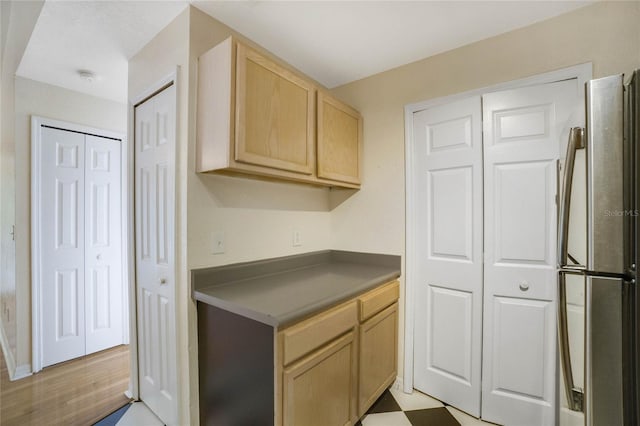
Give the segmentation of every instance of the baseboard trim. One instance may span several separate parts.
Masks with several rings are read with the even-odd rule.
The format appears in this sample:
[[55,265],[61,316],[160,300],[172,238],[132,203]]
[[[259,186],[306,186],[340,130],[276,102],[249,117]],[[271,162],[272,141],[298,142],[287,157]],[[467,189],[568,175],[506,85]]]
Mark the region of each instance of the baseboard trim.
[[397,391],[404,392],[406,393],[404,389],[404,385],[403,378],[399,376],[397,376],[395,381],[394,382],[391,386],[392,389]]
[[32,375],[33,374],[31,366],[31,364],[24,364],[16,367],[15,371],[14,376],[11,380],[18,380]]
[[10,347],[3,323],[0,321],[0,344],[5,360],[10,381],[18,380],[33,375],[32,371],[31,364],[25,364],[16,366],[16,362]]
[[9,345],[8,339],[5,332],[4,323],[0,320],[0,346],[1,346],[7,368],[8,374],[11,381],[15,380],[16,366],[15,359]]

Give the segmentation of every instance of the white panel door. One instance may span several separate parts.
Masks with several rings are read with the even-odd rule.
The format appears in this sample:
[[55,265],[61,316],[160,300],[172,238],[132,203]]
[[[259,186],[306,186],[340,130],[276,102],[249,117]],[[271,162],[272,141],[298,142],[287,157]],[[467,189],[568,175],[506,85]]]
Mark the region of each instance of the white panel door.
[[136,261],[139,368],[140,397],[165,424],[174,425],[177,421],[176,379],[177,381],[175,310],[175,109],[175,89],[173,85],[135,108],[135,153]]
[[481,370],[482,279],[482,159],[481,106],[480,97],[475,97],[415,113],[414,120],[416,203],[416,223],[419,223],[416,249],[418,265],[415,307],[415,332],[414,387],[445,402],[476,416],[480,416]]
[[556,379],[556,224],[557,162],[562,138],[567,137],[570,117],[579,101],[577,80],[560,82],[483,95],[485,243],[483,343],[482,416],[484,420],[509,425],[549,425],[555,423]]
[[41,125],[40,210],[37,214],[42,234],[40,252],[41,263],[43,367],[85,355],[123,343],[123,289],[121,265],[121,202],[120,198],[121,178],[121,141]]
[[41,209],[38,213],[41,232],[41,279],[43,367],[85,355],[84,276],[84,220],[85,195],[84,182],[84,134],[77,133],[46,127],[41,127],[41,144],[42,169],[40,185]]
[[85,135],[85,186],[86,190],[85,225],[85,285],[86,353],[90,354],[123,343],[123,291],[121,229],[121,141],[97,136]]

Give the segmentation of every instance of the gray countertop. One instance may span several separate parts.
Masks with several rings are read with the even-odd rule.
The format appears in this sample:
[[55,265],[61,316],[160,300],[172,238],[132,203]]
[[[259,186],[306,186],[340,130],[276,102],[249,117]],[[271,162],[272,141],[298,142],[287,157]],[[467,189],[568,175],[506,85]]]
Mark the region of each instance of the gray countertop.
[[317,312],[363,293],[378,285],[392,280],[400,276],[400,256],[373,254],[339,251],[323,251],[305,254],[211,268],[192,270],[193,297],[197,300],[215,306],[275,327],[282,327]]

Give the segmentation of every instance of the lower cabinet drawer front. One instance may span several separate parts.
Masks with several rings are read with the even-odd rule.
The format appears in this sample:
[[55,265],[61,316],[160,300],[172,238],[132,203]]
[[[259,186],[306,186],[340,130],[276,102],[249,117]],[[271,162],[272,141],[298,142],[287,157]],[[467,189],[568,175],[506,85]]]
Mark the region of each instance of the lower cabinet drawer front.
[[382,310],[396,301],[399,297],[399,281],[393,281],[369,292],[359,298],[360,306],[360,313],[359,320],[364,321]]
[[357,307],[356,300],[347,304],[318,315],[286,329],[282,332],[284,337],[283,352],[284,350],[283,363],[285,366],[292,362],[353,328],[357,325]]
[[357,358],[355,338],[355,332],[350,332],[285,369],[283,373],[283,426],[342,426],[349,425],[356,421]]
[[359,385],[358,412],[361,417],[385,390],[395,380],[397,372],[397,340],[398,318],[398,306],[396,302],[361,325],[360,331]]

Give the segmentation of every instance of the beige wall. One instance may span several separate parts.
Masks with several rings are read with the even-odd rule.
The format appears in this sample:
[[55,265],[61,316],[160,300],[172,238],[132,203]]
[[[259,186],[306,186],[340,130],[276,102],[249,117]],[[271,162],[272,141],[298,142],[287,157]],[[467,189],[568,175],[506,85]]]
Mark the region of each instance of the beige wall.
[[[560,17],[392,70],[336,89],[334,93],[360,110],[365,117],[364,183],[360,191],[336,191],[299,185],[195,173],[196,60],[199,55],[232,33],[230,29],[192,7],[179,16],[129,62],[129,96],[133,99],[179,66],[178,107],[177,201],[178,215],[177,244],[178,251],[177,324],[180,373],[181,423],[195,422],[198,417],[197,384],[197,343],[195,306],[191,299],[188,271],[192,268],[217,265],[327,248],[347,249],[404,255],[404,126],[403,108],[406,104],[486,86],[589,61],[593,62],[595,76],[628,70],[640,64],[638,48],[640,36],[636,23],[640,17],[640,6],[636,3],[602,3]],[[226,232],[226,254],[211,255],[211,234],[218,231]],[[290,246],[293,227],[301,232],[303,244],[300,248]]]
[[[331,216],[332,244],[334,248],[405,254],[404,135],[404,116],[403,109],[406,104],[463,92],[587,62],[593,62],[594,77],[629,71],[640,65],[640,2],[601,2],[528,27],[469,45],[370,77],[335,89],[335,94],[361,111],[364,116],[364,184],[359,192],[335,208]],[[401,321],[399,376],[403,371],[404,321]],[[339,200],[332,194],[334,205]],[[401,305],[405,303],[403,290]]]
[[[282,182],[278,183],[245,178],[195,174],[195,121],[196,117],[197,57],[232,34],[232,30],[193,7],[191,17],[189,139],[188,164],[188,268],[211,266],[288,255],[302,252],[325,249],[330,246],[329,189]],[[225,235],[225,254],[211,255],[212,232],[223,231]],[[197,340],[195,304],[189,303],[189,333],[192,343]],[[292,247],[292,233],[294,228],[301,233],[302,246]],[[197,365],[197,353],[192,350],[190,362]],[[197,401],[191,400],[193,414],[197,413]],[[192,386],[197,386],[197,382],[192,382]]]
[[[176,176],[178,181],[176,200],[178,210],[176,243],[179,256],[177,260],[178,282],[176,292],[178,350],[180,406],[180,424],[194,424],[198,416],[197,346],[197,321],[195,305],[191,298],[189,271],[194,268],[225,264],[324,249],[330,246],[329,189],[295,184],[263,181],[247,178],[196,174],[195,169],[195,121],[196,113],[197,57],[232,34],[232,30],[195,8],[189,7],[129,61],[129,99],[133,99],[179,67],[178,92],[178,147]],[[212,232],[225,232],[225,254],[211,254]],[[292,247],[292,232],[294,228],[301,233],[302,247]]]
[[14,104],[15,84],[14,76],[34,27],[44,2],[40,1],[21,2],[9,1],[0,2],[1,25],[0,34],[0,148],[0,337],[9,375],[13,377],[16,367],[18,328],[17,330],[16,281],[16,244],[11,235],[11,228],[15,224],[16,202],[16,175],[15,102]]
[[31,116],[38,116],[126,134],[127,122],[127,113],[126,104],[107,100],[24,78],[15,78],[15,109],[16,213],[16,288],[17,348],[16,365],[22,366],[31,364],[31,258],[30,230],[31,140]]
[[[190,107],[188,167],[188,236],[188,264],[190,268],[212,266],[256,259],[280,256],[328,248],[330,241],[329,189],[293,183],[263,181],[249,178],[231,177],[195,173],[195,159],[196,79],[197,58],[233,33],[230,29],[197,9],[192,7],[191,21],[190,80]],[[217,255],[211,254],[212,236],[213,231],[225,231],[226,253]],[[294,228],[301,233],[302,246],[292,247],[292,232]]]

